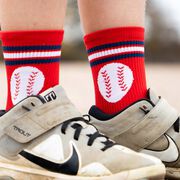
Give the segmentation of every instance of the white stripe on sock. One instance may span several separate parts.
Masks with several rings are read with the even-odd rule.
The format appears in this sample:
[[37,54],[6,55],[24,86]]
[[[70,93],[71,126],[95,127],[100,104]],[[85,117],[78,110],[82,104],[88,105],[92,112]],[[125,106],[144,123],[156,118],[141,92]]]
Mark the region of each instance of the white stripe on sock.
[[138,52],[143,52],[144,54],[144,47],[134,46],[130,47],[126,47],[113,49],[101,51],[94,53],[88,56],[89,61],[93,61],[91,60],[102,57],[109,55],[113,55],[123,53]]
[[5,59],[14,59],[23,58],[27,58],[42,57],[52,57],[61,56],[61,51],[48,51],[50,52],[46,51],[48,52],[27,52],[11,53],[3,53]]

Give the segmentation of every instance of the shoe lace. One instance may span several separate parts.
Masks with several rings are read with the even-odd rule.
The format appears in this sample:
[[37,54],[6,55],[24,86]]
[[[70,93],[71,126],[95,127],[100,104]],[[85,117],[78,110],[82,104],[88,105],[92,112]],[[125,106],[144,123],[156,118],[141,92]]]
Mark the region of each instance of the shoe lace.
[[[90,126],[94,128],[95,128],[96,131],[92,134],[87,134],[87,136],[89,139],[87,143],[88,146],[92,146],[96,139],[102,137],[106,139],[105,141],[101,142],[105,146],[100,150],[104,151],[111,147],[115,145],[117,143],[115,143],[106,136],[102,134],[98,131],[96,127],[89,123],[90,122],[82,117],[77,117],[79,118],[76,118],[66,121],[63,123],[62,122],[61,132],[64,134],[66,134],[66,131],[70,124],[72,124],[71,126],[75,131],[74,136],[73,138],[77,141],[78,141],[81,133],[84,128],[83,127],[80,123],[81,122],[86,123],[90,128]],[[88,116],[87,114],[86,116]]]
[[[106,139],[105,141],[101,142],[105,146],[100,150],[104,151],[113,146],[117,144],[111,140],[106,136],[100,133],[97,128],[90,123],[90,116],[86,114],[87,115],[83,115],[83,117],[74,118],[70,120],[68,120],[62,123],[61,132],[64,134],[66,134],[66,131],[70,124],[73,123],[71,126],[74,130],[75,128],[74,139],[78,141],[81,133],[84,128],[83,127],[80,123],[80,122],[84,122],[86,124],[90,127],[92,127],[96,130],[95,133],[91,134],[87,134],[87,135],[89,138],[87,145],[90,146],[92,146],[95,140],[98,138],[102,137]],[[27,111],[31,111],[31,109],[26,106],[22,105],[24,106],[21,107]],[[31,101],[31,105],[34,106],[36,106],[32,103]],[[87,119],[84,118],[87,117]]]

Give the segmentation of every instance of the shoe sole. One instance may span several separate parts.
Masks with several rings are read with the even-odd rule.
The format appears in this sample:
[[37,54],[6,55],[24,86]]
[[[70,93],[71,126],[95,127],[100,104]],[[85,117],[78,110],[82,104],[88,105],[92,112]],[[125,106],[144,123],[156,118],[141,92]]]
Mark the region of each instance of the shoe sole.
[[166,167],[166,178],[169,180],[179,180],[180,178],[180,168],[176,168]]
[[24,179],[33,180],[83,180],[110,180],[108,179],[115,180],[143,180],[160,180],[164,179],[165,173],[165,168],[163,164],[146,167],[127,171],[124,171],[113,175],[100,177],[91,177],[73,176],[55,173],[44,170],[42,170],[31,168],[25,167],[9,164],[4,163],[0,163],[0,180],[26,180]]

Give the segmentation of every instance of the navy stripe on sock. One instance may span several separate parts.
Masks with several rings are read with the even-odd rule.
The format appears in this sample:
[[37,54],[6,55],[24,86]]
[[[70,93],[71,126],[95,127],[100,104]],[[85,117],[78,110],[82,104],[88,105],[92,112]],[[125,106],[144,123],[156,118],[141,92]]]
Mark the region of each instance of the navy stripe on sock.
[[133,45],[144,45],[144,41],[127,41],[125,42],[119,42],[107,44],[102,45],[98,46],[92,48],[87,50],[87,53],[91,53],[97,51],[103,50],[109,48],[118,47],[118,46]]
[[59,62],[60,60],[60,58],[53,58],[49,59],[34,59],[22,60],[8,61],[6,59],[5,64],[10,66],[13,65],[19,65],[34,64],[39,64],[50,63]]
[[43,50],[41,51],[46,50],[60,50],[61,48],[61,46],[59,45],[50,45],[44,46],[40,45],[42,46],[3,46],[3,51],[28,51],[39,50]]
[[112,61],[113,61],[129,58],[140,57],[144,57],[144,53],[138,53],[134,54],[135,53],[131,54],[126,54],[114,56],[101,59],[93,61],[94,62],[90,62],[90,66],[92,67],[100,64]]

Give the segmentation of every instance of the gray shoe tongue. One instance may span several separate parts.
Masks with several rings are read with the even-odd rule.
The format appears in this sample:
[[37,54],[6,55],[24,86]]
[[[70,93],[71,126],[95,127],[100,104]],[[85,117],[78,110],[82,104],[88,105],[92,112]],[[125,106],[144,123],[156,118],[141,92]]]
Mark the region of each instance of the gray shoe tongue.
[[75,116],[76,117],[82,117],[81,113],[77,110],[77,109],[72,103],[67,96],[63,88],[59,85],[58,85],[48,89],[47,90],[40,94],[40,95],[44,100],[46,102],[50,102],[56,100],[58,100],[66,110],[66,107],[70,105],[71,106],[71,110],[72,112],[68,112],[71,114],[73,112],[73,113]]
[[49,102],[54,100],[59,99],[63,101],[70,101],[67,96],[63,88],[59,85],[55,86],[51,88],[48,89],[39,95],[44,99],[45,102]]
[[155,104],[157,104],[157,103],[159,100],[159,95],[158,97],[152,89],[148,89],[148,95],[150,100]]

